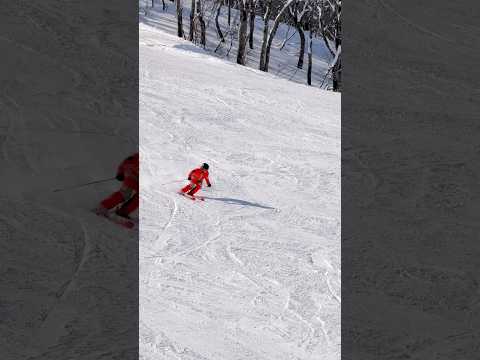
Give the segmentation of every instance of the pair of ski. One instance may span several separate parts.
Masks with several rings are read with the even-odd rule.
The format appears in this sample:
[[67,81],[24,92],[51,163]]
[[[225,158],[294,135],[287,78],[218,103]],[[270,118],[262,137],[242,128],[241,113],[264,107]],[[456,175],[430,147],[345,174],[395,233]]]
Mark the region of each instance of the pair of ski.
[[[132,229],[136,227],[137,222],[131,219],[124,218],[115,214],[116,213],[102,213],[95,210],[93,212],[97,215],[105,218],[110,221],[123,227],[128,229]],[[203,197],[190,195],[182,192],[178,192],[178,194],[187,198],[193,201],[197,200],[204,201],[206,200]]]
[[190,195],[186,193],[184,193],[180,191],[179,193],[178,191],[178,194],[187,198],[194,201],[196,200],[205,201],[205,199],[204,198],[200,196],[196,196]]
[[128,229],[134,229],[137,223],[135,220],[129,219],[119,216],[114,213],[103,213],[99,212],[94,209],[93,212],[97,215],[103,217],[108,220],[116,224]]

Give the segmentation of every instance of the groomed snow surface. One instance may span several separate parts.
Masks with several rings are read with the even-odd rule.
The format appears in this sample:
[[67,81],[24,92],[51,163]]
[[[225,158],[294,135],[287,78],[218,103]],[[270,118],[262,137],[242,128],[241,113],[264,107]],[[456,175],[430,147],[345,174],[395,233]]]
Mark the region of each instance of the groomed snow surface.
[[[190,43],[142,22],[140,28],[140,149],[141,163],[140,245],[140,359],[225,360],[328,360],[340,357],[340,95],[299,84],[212,57]],[[192,201],[176,194],[190,170],[204,162],[210,163],[213,187],[201,189],[206,201]]]

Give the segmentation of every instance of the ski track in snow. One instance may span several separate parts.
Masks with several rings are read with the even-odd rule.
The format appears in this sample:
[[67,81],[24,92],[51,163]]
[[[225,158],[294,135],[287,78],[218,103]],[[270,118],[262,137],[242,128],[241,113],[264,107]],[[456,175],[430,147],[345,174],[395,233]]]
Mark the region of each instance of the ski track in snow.
[[[245,360],[340,359],[340,96],[235,65],[196,51],[191,52],[192,45],[145,24],[140,24],[140,152],[141,159],[140,256],[140,359]],[[212,187],[201,189],[206,201],[191,201],[176,194],[189,170],[203,162],[210,163]]]

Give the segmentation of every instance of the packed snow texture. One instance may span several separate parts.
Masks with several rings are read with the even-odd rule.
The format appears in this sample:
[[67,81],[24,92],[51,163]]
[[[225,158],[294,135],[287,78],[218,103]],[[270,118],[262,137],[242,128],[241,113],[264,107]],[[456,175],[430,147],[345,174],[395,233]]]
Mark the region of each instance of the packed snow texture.
[[[147,24],[140,23],[140,133],[141,179],[140,228],[140,359],[229,360],[327,360],[340,358],[340,95],[296,83],[212,57],[194,45]],[[204,162],[209,163],[212,188],[203,188],[199,194],[205,196],[206,202],[188,200],[175,193],[185,184],[188,171]]]
[[[304,31],[305,37],[304,64],[302,69],[297,68],[300,49],[300,37],[294,27],[281,23],[272,44],[269,67],[269,72],[280,77],[302,84],[307,84],[307,58],[309,35],[308,31]],[[237,10],[232,8],[231,13],[231,26],[228,25],[227,6],[222,6],[219,18],[219,23],[226,41],[222,44],[215,28],[215,10],[214,3],[206,2],[205,10],[206,32],[206,50],[209,54],[232,62],[236,62],[238,43],[238,32],[239,14]],[[161,1],[155,1],[155,5],[152,9],[150,0],[139,0],[140,12],[140,21],[173,35],[177,35],[177,23],[175,3],[166,0],[166,11],[162,10]],[[314,37],[312,49],[312,86],[324,88],[331,87],[331,79],[330,74],[326,75],[333,58],[323,41],[320,37]],[[263,36],[264,20],[258,15],[255,19],[254,42],[252,50],[247,46],[247,55],[246,66],[258,69]],[[188,36],[191,1],[183,0],[183,29]],[[273,20],[270,20],[269,30],[273,25]]]

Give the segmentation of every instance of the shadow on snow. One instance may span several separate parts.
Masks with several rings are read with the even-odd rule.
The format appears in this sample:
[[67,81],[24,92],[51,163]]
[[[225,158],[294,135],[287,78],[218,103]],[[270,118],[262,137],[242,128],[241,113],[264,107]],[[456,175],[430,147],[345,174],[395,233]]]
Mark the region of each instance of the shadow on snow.
[[247,201],[238,199],[230,198],[216,198],[214,197],[202,196],[206,199],[220,201],[229,204],[247,206],[256,207],[260,208],[265,209],[275,210],[275,208]]

